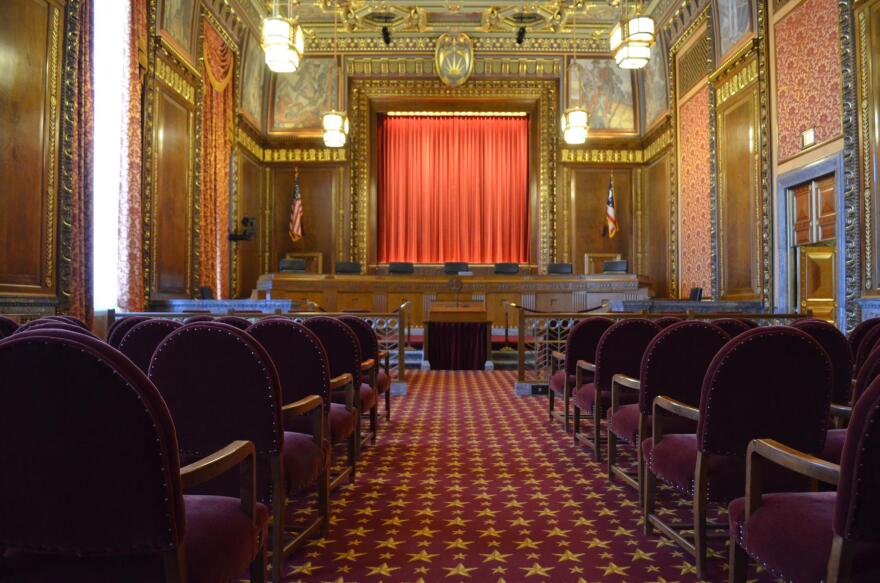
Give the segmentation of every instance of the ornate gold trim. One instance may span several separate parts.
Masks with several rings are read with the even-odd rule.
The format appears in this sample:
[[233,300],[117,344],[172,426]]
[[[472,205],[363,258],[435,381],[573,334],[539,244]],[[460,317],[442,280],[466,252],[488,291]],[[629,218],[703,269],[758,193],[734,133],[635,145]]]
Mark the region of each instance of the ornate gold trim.
[[195,89],[173,66],[161,59],[156,59],[155,70],[156,77],[161,80],[189,103],[195,106]]
[[639,164],[645,161],[644,151],[639,149],[561,149],[561,161],[564,163],[590,163],[613,164]]
[[239,126],[237,129],[237,140],[239,144],[259,161],[263,161],[264,157],[264,150],[249,133]]
[[61,24],[61,11],[58,7],[52,6],[50,37],[48,82],[49,86],[48,97],[49,104],[48,127],[47,213],[46,254],[46,273],[43,284],[47,287],[52,287],[55,273],[55,246],[57,186],[56,178],[57,168],[56,161],[58,157],[57,147],[58,115],[58,91],[59,81],[58,76],[61,50],[59,39]]
[[758,78],[758,64],[756,58],[747,65],[738,71],[725,81],[717,88],[716,95],[716,106],[719,106],[736,95],[740,91],[748,86]]
[[[559,78],[563,71],[561,56],[549,57],[530,57],[522,58],[501,56],[497,57],[477,56],[474,63],[474,68],[471,78],[484,77]],[[403,76],[434,77],[436,69],[432,58],[419,56],[403,57],[377,57],[355,56],[344,58],[346,76],[391,77]]]
[[673,143],[673,132],[671,127],[662,132],[646,145],[643,151],[643,161],[647,163]]
[[872,173],[873,148],[871,131],[870,98],[870,80],[871,64],[868,50],[869,42],[865,10],[858,12],[859,42],[860,85],[859,90],[859,129],[862,145],[862,167],[863,201],[864,209],[863,213],[864,225],[862,250],[865,258],[864,279],[864,290],[873,290],[873,259],[872,254],[873,240],[873,210]]
[[268,163],[311,162],[334,162],[332,163],[345,162],[347,159],[346,148],[335,149],[331,148],[294,148],[282,149],[263,149],[262,161]]

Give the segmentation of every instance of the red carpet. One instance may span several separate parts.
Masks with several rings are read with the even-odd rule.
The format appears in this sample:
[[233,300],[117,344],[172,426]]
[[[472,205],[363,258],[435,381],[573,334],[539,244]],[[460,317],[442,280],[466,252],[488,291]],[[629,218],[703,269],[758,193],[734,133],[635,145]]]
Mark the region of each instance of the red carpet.
[[[392,399],[392,424],[382,426],[377,445],[365,449],[356,483],[338,490],[332,498],[334,521],[328,539],[313,541],[288,560],[286,581],[383,582],[451,581],[504,582],[526,581],[579,582],[651,582],[696,581],[690,557],[665,538],[643,536],[635,490],[608,483],[604,467],[594,463],[590,452],[576,449],[558,426],[550,428],[546,412],[546,398],[513,395],[514,372],[430,372],[411,375],[408,396]],[[710,561],[710,581],[727,581],[727,552],[724,540],[712,542],[715,556]]]

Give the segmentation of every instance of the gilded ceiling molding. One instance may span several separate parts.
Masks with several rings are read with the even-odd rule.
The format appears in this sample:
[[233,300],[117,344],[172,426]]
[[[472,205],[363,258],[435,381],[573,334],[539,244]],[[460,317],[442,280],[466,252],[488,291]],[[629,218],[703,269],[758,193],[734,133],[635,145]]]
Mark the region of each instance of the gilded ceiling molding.
[[694,29],[706,18],[706,12],[710,7],[711,3],[710,0],[684,0],[678,9],[670,15],[661,29],[661,33],[664,37],[667,46],[679,45],[681,40],[689,38],[692,34]]
[[[396,36],[392,45],[385,45],[381,37],[375,33],[338,37],[338,53],[344,53],[433,54],[435,49],[437,34],[411,34]],[[548,37],[527,37],[522,45],[517,44],[512,35],[481,37],[473,37],[475,54],[486,53],[497,53],[557,55],[563,55],[572,53],[572,42],[570,38]],[[606,34],[600,34],[600,29],[596,29],[596,35],[578,39],[577,53],[608,56],[608,39]],[[306,54],[311,55],[333,55],[333,38],[322,35],[306,38]]]
[[[222,22],[222,25],[215,25],[216,28],[222,28],[229,32],[234,39],[232,44],[239,45],[245,36],[251,22],[246,21],[241,18],[240,13],[247,14],[247,11],[243,10],[243,6],[250,6],[248,1],[240,2],[237,0],[201,0],[206,12],[213,17],[215,22]],[[256,26],[256,30],[260,31],[261,19],[257,18],[254,22]]]
[[640,149],[599,149],[595,148],[585,149],[572,149],[566,148],[561,150],[561,161],[564,163],[585,163],[608,164],[640,164],[645,161],[644,155],[644,151]]
[[[559,78],[562,72],[562,59],[558,57],[485,57],[476,57],[472,77],[490,76],[495,77],[548,78]],[[346,57],[344,61],[346,75],[350,77],[362,76],[367,77],[436,77],[433,57],[388,57]]]
[[176,68],[161,59],[156,59],[154,69],[156,77],[162,81],[184,99],[189,103],[195,105],[195,88],[178,72]]
[[346,148],[268,148],[263,150],[262,161],[266,163],[314,162],[333,163],[345,162],[347,159]]
[[863,197],[863,245],[862,250],[865,260],[865,267],[863,271],[863,289],[871,294],[873,290],[873,216],[872,165],[874,157],[871,129],[870,94],[871,89],[870,78],[872,65],[869,52],[870,40],[867,28],[866,10],[860,10],[858,14],[859,56],[859,104],[860,108],[859,125],[860,138],[862,153],[862,172],[861,176]]
[[[861,223],[859,215],[861,194],[859,190],[858,131],[855,106],[857,97],[855,74],[853,0],[838,0],[843,98],[843,157],[844,161],[843,178],[844,189],[843,196],[844,201],[845,289],[845,330],[851,330],[860,320],[861,307],[858,302],[861,292],[863,275],[862,275],[860,231]],[[866,240],[866,246],[872,244]]]
[[645,146],[642,157],[644,162],[649,162],[673,143],[673,132],[671,127],[668,127]]
[[737,95],[739,91],[748,86],[758,78],[758,63],[756,58],[717,86],[716,93],[716,107],[720,105]]
[[264,150],[250,134],[240,126],[237,129],[237,140],[239,145],[240,145],[258,160],[263,162],[264,156]]

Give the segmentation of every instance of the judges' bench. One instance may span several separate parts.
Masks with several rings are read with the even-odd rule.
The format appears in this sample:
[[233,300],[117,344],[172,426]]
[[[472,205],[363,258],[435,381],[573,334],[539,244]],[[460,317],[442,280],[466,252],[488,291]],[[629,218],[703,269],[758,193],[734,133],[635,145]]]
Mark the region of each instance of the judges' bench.
[[488,318],[495,327],[504,326],[508,302],[543,311],[578,312],[610,302],[649,299],[649,282],[645,277],[632,274],[557,275],[476,275],[472,276],[426,275],[334,275],[269,273],[260,276],[252,299],[284,299],[315,302],[328,311],[361,311],[382,312],[408,301],[412,305],[411,323],[418,326],[427,320],[433,302],[456,302],[479,301],[485,305]]

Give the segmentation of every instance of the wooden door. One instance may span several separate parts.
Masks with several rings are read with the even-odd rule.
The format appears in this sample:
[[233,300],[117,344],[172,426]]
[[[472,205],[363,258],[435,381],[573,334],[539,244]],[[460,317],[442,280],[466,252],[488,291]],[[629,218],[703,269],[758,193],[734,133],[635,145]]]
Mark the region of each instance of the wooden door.
[[806,246],[797,246],[798,260],[798,290],[800,310],[804,314],[810,309],[814,317],[834,323],[837,302],[836,295],[836,249],[832,246]]

